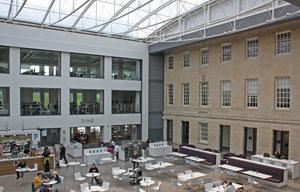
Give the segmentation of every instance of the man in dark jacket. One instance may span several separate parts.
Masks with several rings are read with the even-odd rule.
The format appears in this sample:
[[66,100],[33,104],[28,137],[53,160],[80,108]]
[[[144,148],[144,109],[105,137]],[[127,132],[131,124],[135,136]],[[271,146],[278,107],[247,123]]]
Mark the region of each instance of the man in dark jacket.
[[66,158],[66,149],[62,143],[60,146],[60,160],[63,159],[64,159],[65,163],[68,164],[68,162]]

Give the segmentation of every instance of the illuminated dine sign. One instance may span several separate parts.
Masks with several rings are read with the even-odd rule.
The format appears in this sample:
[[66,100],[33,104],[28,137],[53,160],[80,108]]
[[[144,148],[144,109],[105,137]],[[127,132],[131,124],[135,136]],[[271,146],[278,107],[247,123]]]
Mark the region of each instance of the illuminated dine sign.
[[81,124],[90,123],[94,123],[94,119],[81,119]]

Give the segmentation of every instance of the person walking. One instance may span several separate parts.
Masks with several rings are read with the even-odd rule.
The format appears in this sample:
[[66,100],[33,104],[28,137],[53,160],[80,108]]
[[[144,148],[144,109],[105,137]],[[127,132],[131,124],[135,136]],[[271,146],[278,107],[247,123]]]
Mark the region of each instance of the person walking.
[[68,164],[68,162],[66,158],[66,149],[62,143],[60,146],[60,160],[64,159],[65,163]]

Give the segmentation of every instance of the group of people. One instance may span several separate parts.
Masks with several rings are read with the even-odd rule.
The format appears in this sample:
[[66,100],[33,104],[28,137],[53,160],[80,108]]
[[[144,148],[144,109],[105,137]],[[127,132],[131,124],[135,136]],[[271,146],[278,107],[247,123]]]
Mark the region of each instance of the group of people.
[[50,185],[46,185],[51,181],[55,181],[55,184],[57,184],[61,182],[61,178],[59,177],[57,172],[55,171],[51,172],[53,173],[47,174],[43,174],[42,172],[38,172],[36,176],[34,178],[32,185],[32,191],[34,192],[39,191],[43,191],[41,192],[48,190],[46,189],[52,186]]

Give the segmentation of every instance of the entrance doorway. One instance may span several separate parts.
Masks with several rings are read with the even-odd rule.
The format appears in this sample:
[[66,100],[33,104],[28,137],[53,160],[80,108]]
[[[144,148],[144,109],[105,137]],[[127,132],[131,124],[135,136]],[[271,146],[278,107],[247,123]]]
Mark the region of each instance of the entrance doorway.
[[182,144],[189,144],[189,122],[187,121],[182,121]]
[[280,153],[282,159],[288,159],[289,152],[288,154],[289,148],[289,132],[287,131],[280,131],[274,130],[273,133],[273,154],[276,151]]
[[244,155],[247,157],[252,157],[250,156],[256,154],[257,135],[257,129],[255,128],[251,128],[245,127],[244,130]]
[[173,140],[173,120],[167,120],[167,140],[169,144],[172,144]]
[[228,125],[220,125],[220,152],[230,152],[230,126]]

